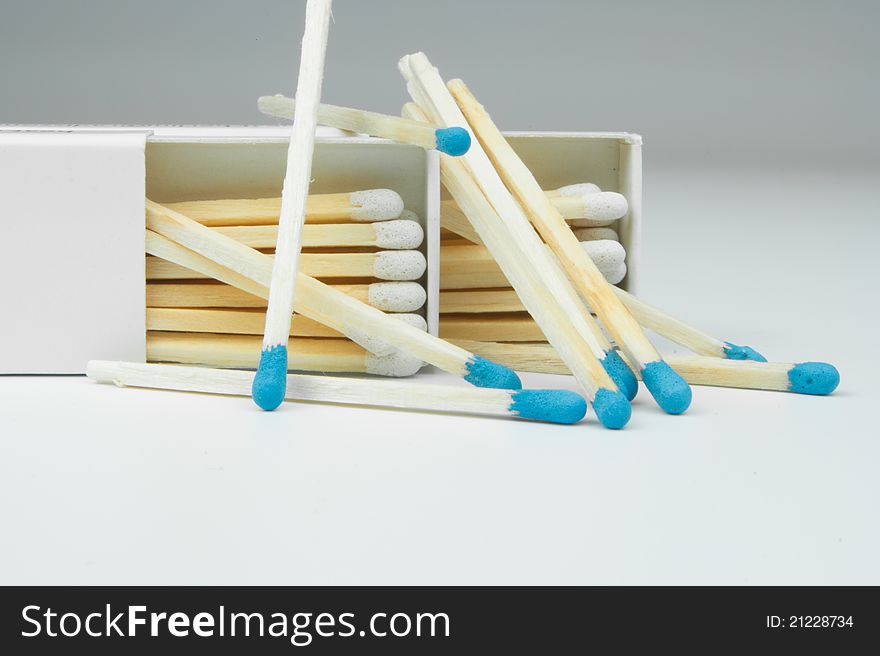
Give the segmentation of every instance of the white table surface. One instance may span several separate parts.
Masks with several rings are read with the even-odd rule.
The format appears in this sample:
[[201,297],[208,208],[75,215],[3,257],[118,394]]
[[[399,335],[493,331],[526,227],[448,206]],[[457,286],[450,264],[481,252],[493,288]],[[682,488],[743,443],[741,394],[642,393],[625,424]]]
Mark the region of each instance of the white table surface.
[[[878,512],[880,489],[876,391],[867,382],[879,363],[870,338],[878,323],[877,173],[647,171],[642,297],[720,337],[753,346],[780,361],[827,360],[841,368],[842,385],[831,398],[696,387],[692,409],[682,417],[664,416],[642,389],[625,431],[605,431],[591,421],[572,428],[494,419],[288,403],[278,414],[260,412],[249,400],[98,385],[80,377],[0,377],[0,584],[451,584],[455,583],[704,584],[880,584]],[[574,387],[569,377],[525,375],[528,386]],[[443,373],[418,377],[420,381],[458,383]]]

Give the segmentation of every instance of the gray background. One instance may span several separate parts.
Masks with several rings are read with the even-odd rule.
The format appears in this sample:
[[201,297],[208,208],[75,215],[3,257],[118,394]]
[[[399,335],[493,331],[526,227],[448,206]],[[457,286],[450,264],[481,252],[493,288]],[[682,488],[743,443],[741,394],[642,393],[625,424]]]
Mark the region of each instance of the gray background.
[[[822,2],[799,0],[688,1],[470,0],[337,0],[326,67],[325,101],[396,113],[407,97],[395,64],[401,55],[423,49],[446,77],[463,77],[504,129],[627,130],[644,134],[648,164],[785,167],[857,167],[876,162],[875,148],[880,142],[880,87],[877,83],[879,1]],[[34,0],[14,2],[3,0],[0,28],[0,123],[265,123],[254,107],[258,94],[293,91],[305,2],[293,0]]]

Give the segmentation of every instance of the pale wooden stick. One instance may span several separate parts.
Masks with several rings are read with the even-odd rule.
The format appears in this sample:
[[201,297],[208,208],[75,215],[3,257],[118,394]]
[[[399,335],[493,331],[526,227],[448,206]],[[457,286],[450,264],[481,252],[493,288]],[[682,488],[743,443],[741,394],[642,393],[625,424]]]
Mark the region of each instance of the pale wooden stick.
[[[315,194],[307,197],[305,220],[306,224],[327,224],[361,222],[381,222],[400,218],[405,205],[399,194],[389,189],[372,189],[347,193]],[[208,226],[278,225],[281,206],[281,197],[274,198],[202,200],[167,203],[165,206]]]
[[[546,260],[549,255],[531,228],[526,224],[537,244],[526,251],[505,226],[509,217],[502,220],[476,184],[462,158],[452,159],[441,156],[441,180],[467,214],[483,241],[490,247],[506,276],[513,284],[523,301],[548,337],[564,353],[579,383],[595,406],[597,416],[606,427],[621,428],[627,423],[630,413],[629,404],[598,360],[605,355],[601,351],[581,315],[569,316],[559,302],[559,297],[533,269],[535,259]],[[427,95],[423,82],[410,67],[410,56],[400,61],[400,69],[409,84],[411,95],[417,98]],[[404,110],[410,118],[420,119],[425,117],[424,111],[414,105],[407,105]],[[437,112],[433,117],[447,124],[462,116],[450,112],[445,116]],[[435,79],[426,81],[435,90],[446,91],[435,72]],[[447,109],[456,107],[449,97],[446,103]],[[464,158],[475,152],[473,147]]]
[[[163,308],[183,307],[200,308],[265,308],[267,303],[265,298],[256,296],[229,285],[209,283],[148,283],[146,287],[146,307]],[[426,292],[418,282],[382,282],[369,284],[343,284],[330,286],[334,289],[385,312],[400,312],[407,313],[419,310],[425,304]],[[267,289],[260,287],[263,292],[267,294]]]
[[[787,363],[728,360],[715,357],[699,356],[670,356],[665,359],[689,384],[750,389],[784,391],[813,395],[827,395],[834,391],[839,383],[839,374],[831,364],[819,362]],[[466,340],[453,340],[463,347],[519,370],[536,373],[569,374],[569,370],[550,345],[542,344],[516,344],[481,342]]]
[[[346,340],[297,337],[289,339],[287,345],[289,356],[286,370],[329,372],[362,373],[398,377],[412,376],[421,368],[423,362],[403,352],[395,351],[381,356],[371,353],[355,343]],[[184,364],[197,364],[225,368],[257,368],[260,360],[260,335],[234,335],[202,333],[148,332],[146,343],[147,360],[151,362],[170,362]]]
[[[648,329],[701,355],[738,360],[752,360],[763,362],[767,359],[754,349],[718,339],[667,314],[623,290],[615,287],[615,292],[642,327]],[[526,310],[515,291],[509,288],[486,290],[445,290],[440,293],[440,313],[481,313],[518,312]]]
[[514,289],[500,289],[498,290],[450,290],[442,291],[440,295],[440,313],[485,313],[508,312],[519,312],[527,310]]
[[[413,250],[385,251],[375,253],[305,253],[300,255],[300,270],[311,277],[323,279],[346,278],[373,278],[392,281],[407,281],[418,280],[424,274],[426,267],[426,259],[421,252]],[[160,259],[148,257],[146,261],[146,280],[171,280],[204,279],[204,275],[198,273]],[[270,262],[275,259],[272,255],[266,255]]]
[[639,370],[644,370],[645,383],[657,402],[667,413],[676,414],[684,412],[690,404],[691,392],[686,382],[666,365],[635,319],[615,295],[610,285],[597,267],[584,251],[579,242],[523,162],[516,154],[488,115],[461,80],[453,80],[447,86],[481,145],[485,149],[495,168],[549,246],[558,257],[569,278],[609,332]]
[[300,110],[294,118],[287,156],[287,166],[282,188],[282,198],[277,240],[266,315],[261,357],[253,383],[252,396],[255,403],[264,410],[274,410],[284,401],[288,355],[287,349],[294,299],[303,225],[305,221],[306,203],[310,183],[317,110],[320,98],[332,0],[307,0],[305,26],[302,44],[296,96],[300,99]]
[[[289,400],[452,413],[458,413],[540,420],[564,424],[577,423],[586,413],[586,405],[580,396],[565,390],[503,390],[406,383],[392,380],[370,380],[324,376],[288,374],[285,398]],[[160,364],[90,361],[87,366],[88,377],[98,382],[135,387],[242,396],[250,396],[251,372]]]
[[[573,224],[576,222],[579,227],[602,227],[611,225],[618,219],[596,218],[590,218],[586,216],[588,209],[582,199],[569,196],[547,196],[565,220]],[[478,234],[453,198],[441,201],[441,211],[440,215],[441,227],[454,233],[476,244],[482,244]]]
[[[148,307],[146,311],[146,329],[155,331],[258,335],[262,334],[263,312],[238,309],[166,308],[154,308]],[[290,334],[296,337],[345,337],[341,333],[320,323],[302,315],[297,314],[292,317]],[[418,314],[394,314],[394,318],[408,323],[422,330],[427,330],[425,319]]]
[[[461,128],[446,128],[393,116],[372,112],[322,103],[318,105],[317,119],[320,124],[354,132],[419,146],[426,149],[436,149],[449,155],[458,156],[466,152],[470,145],[470,137],[468,132]],[[284,118],[295,118],[295,100],[279,94],[272,96],[263,96],[258,99],[258,107],[262,113],[270,116]]]
[[[397,250],[416,249],[423,243],[424,231],[417,221],[399,219],[385,222],[378,222],[366,224],[348,224],[304,225],[302,247],[371,247]],[[277,226],[269,225],[240,225],[214,228],[219,232],[253,248],[273,248],[277,240]]]
[[452,341],[461,340],[474,340],[484,342],[504,341],[509,342],[545,342],[546,338],[537,323],[526,313],[514,314],[490,314],[485,316],[463,315],[442,315],[439,325],[439,337]]
[[[297,294],[294,305],[296,311],[334,329],[360,343],[379,342],[396,347],[447,372],[460,376],[476,386],[520,388],[521,383],[514,373],[402,322],[395,320],[382,312],[299,272],[297,279]],[[181,265],[201,272],[234,286],[243,277],[249,280],[256,296],[264,296],[271,276],[271,260],[265,255],[218,233],[154,202],[148,200],[146,218],[148,230],[157,232],[154,241],[164,239],[163,251],[151,251],[149,239],[147,245],[148,251]],[[369,287],[371,293],[376,292],[378,304],[385,289],[384,284]]]
[[[444,242],[440,246],[440,290],[455,289],[481,289],[497,287],[505,287],[510,284],[489,250],[482,246],[465,242],[461,244]],[[625,252],[621,249],[607,257],[602,257],[597,264],[602,275],[615,282],[620,282],[620,270],[625,271],[624,258]],[[587,251],[599,243],[585,242],[582,247]]]
[[655,332],[701,355],[738,360],[752,360],[766,363],[766,358],[753,348],[720,340],[665,313],[619,288],[614,288],[615,293],[642,326]]

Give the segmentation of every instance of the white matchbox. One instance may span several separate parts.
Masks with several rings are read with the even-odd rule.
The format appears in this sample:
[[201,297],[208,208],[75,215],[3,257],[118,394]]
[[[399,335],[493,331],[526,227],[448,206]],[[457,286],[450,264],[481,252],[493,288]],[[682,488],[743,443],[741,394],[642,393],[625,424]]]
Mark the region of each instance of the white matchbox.
[[[285,126],[236,127],[0,126],[0,193],[5,209],[0,225],[0,270],[7,298],[0,344],[0,374],[82,374],[89,359],[144,361],[146,352],[144,244],[144,196],[160,202],[223,198],[251,198],[280,196],[289,131]],[[428,265],[422,280],[428,295],[423,311],[430,332],[437,335],[439,311],[439,160],[437,154],[412,146],[321,129],[316,140],[311,192],[326,193],[390,187],[402,196],[406,207],[417,214],[426,233],[422,249]],[[629,133],[564,133],[518,132],[507,136],[545,189],[587,180],[628,197],[630,213],[619,222],[618,233],[627,253],[628,276],[620,286],[633,290],[638,277],[639,242],[641,215],[641,139]]]

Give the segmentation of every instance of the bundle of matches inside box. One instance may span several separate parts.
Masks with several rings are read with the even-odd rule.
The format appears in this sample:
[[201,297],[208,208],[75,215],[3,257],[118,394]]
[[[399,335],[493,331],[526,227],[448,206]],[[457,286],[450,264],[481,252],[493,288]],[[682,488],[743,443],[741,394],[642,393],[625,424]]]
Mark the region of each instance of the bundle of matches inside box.
[[[422,226],[397,193],[387,188],[311,196],[307,202],[299,271],[423,331],[428,327],[421,313],[427,292],[419,281],[426,269],[426,258],[418,249],[425,238]],[[253,368],[258,366],[267,299],[214,279],[209,275],[151,254],[151,244],[148,240],[146,266],[147,288],[147,361],[170,362],[224,367]],[[300,313],[292,316],[288,348],[290,369],[329,372],[365,373],[401,377],[416,373],[423,362],[395,351],[386,353],[372,345],[370,335],[361,333],[354,325],[341,332]],[[272,259],[277,238],[281,198],[215,200],[151,205],[155,212],[165,210],[190,218],[217,234],[256,250]]]
[[[615,286],[626,274],[625,254],[615,235],[614,222],[627,213],[626,198],[585,183],[544,191],[461,80],[445,83],[423,53],[405,56],[398,64],[413,102],[403,106],[404,119],[319,103],[331,0],[308,0],[296,101],[278,95],[259,99],[266,114],[294,118],[281,199],[196,201],[163,205],[147,200],[148,358],[156,363],[89,362],[91,378],[125,385],[252,396],[259,407],[271,411],[288,399],[504,416],[571,424],[582,420],[590,403],[600,424],[612,429],[627,425],[640,379],[659,406],[669,414],[682,414],[691,404],[691,383],[825,395],[837,388],[839,373],[827,362],[771,363],[753,349],[717,339],[666,314]],[[315,129],[317,123],[441,151],[440,179],[451,197],[442,204],[440,337],[431,336],[417,311],[425,301],[425,291],[416,281],[425,272],[425,259],[417,249],[424,234],[392,190],[368,190],[308,196]],[[474,387],[415,384],[398,380],[288,374],[289,370],[365,373],[396,377],[413,375],[425,362],[465,380]],[[523,390],[515,370],[573,374],[580,390]],[[695,356],[663,358],[644,334],[645,327],[695,352]]]

